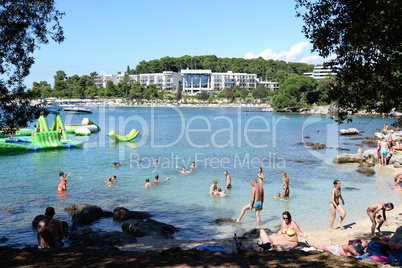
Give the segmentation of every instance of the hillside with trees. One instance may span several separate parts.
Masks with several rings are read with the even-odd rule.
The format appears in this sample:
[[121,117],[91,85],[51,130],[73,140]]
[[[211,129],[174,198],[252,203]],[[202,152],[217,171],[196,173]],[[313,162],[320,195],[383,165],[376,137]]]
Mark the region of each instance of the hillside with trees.
[[[158,60],[142,61],[132,70],[128,65],[123,80],[115,85],[110,81],[103,87],[98,88],[94,84],[94,78],[97,74],[93,72],[88,75],[79,76],[77,75],[68,76],[64,71],[58,70],[54,76],[54,84],[53,89],[50,83],[46,81],[34,82],[31,92],[36,98],[45,98],[49,97],[66,98],[92,98],[96,97],[111,98],[126,98],[130,100],[175,99],[182,98],[181,94],[172,95],[157,89],[156,85],[151,85],[145,88],[139,83],[130,81],[128,74],[159,73],[166,71],[180,72],[183,69],[209,69],[213,72],[225,72],[230,71],[244,73],[255,73],[261,79],[267,81],[276,81],[281,85],[289,78],[300,76],[305,72],[311,72],[314,66],[302,63],[296,63],[263,59],[221,58],[214,56],[184,56],[177,58],[165,57]],[[256,99],[264,99],[273,94],[260,85],[256,89],[252,88],[228,88],[216,96],[234,101],[236,98],[240,101],[246,99],[249,95]],[[197,97],[204,101],[213,101],[214,96],[209,96],[205,92]]]

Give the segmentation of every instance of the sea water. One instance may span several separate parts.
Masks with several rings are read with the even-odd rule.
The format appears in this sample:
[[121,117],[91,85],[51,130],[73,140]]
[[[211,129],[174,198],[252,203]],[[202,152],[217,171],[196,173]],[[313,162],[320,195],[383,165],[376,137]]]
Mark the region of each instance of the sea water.
[[[36,231],[31,227],[34,217],[43,213],[48,205],[56,208],[56,218],[67,221],[71,226],[71,215],[64,212],[64,208],[77,204],[94,204],[109,212],[116,207],[124,207],[131,210],[151,212],[153,219],[172,225],[180,229],[175,235],[176,239],[228,238],[235,232],[240,234],[257,226],[254,212],[247,211],[240,225],[231,222],[220,224],[214,222],[219,219],[236,219],[242,207],[250,202],[251,186],[249,180],[256,176],[261,166],[265,175],[265,201],[261,215],[261,227],[277,230],[280,223],[282,212],[288,210],[304,232],[329,228],[330,215],[328,205],[334,179],[341,180],[347,215],[344,224],[366,217],[366,208],[373,202],[392,202],[397,205],[401,200],[401,191],[391,191],[392,176],[385,176],[380,166],[376,175],[369,177],[356,172],[357,166],[347,164],[339,165],[331,162],[338,153],[356,153],[361,140],[355,138],[370,136],[381,129],[384,123],[393,123],[391,119],[355,117],[352,123],[340,125],[325,116],[258,112],[250,108],[118,107],[96,107],[93,114],[75,114],[60,112],[65,124],[80,123],[86,116],[101,127],[101,131],[86,137],[78,136],[73,138],[84,142],[84,147],[75,149],[40,150],[36,152],[24,152],[0,154],[0,172],[0,237],[7,237],[7,241],[1,240],[0,245],[19,247],[34,246],[36,242]],[[218,187],[225,188],[225,169],[231,175],[233,188],[228,190],[225,198],[208,194],[213,179],[219,179]],[[121,135],[128,134],[132,128],[142,132],[133,142],[115,142],[106,135],[112,130]],[[290,199],[278,200],[273,198],[277,192],[282,192],[281,171],[287,172],[290,182]],[[95,230],[121,230],[121,224],[107,217],[90,226]],[[57,192],[60,171],[70,172],[66,192]],[[162,181],[170,177],[170,182],[148,188],[144,187],[146,178],[153,179],[157,173]],[[363,132],[362,136],[339,136],[338,129],[354,127]],[[325,143],[331,149],[313,150],[299,142]],[[189,167],[194,160],[197,166],[190,174],[184,175],[177,172],[176,167]],[[111,187],[106,186],[106,178],[117,175],[117,182]],[[113,167],[113,162],[120,162],[122,167]],[[53,116],[49,115],[47,120],[50,126]],[[160,161],[158,165],[152,164],[156,158]],[[345,151],[336,150],[337,146],[343,147]]]

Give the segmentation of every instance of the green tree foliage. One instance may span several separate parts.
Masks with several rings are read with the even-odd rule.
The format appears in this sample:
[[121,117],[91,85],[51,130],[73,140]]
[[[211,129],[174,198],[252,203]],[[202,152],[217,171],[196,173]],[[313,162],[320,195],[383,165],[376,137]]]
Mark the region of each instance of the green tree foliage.
[[347,111],[355,112],[357,108],[380,101],[382,104],[380,108],[380,112],[389,112],[393,107],[400,111],[402,107],[402,97],[400,90],[402,79],[402,26],[401,22],[402,12],[402,0],[316,0],[312,1],[306,0],[297,0],[296,9],[300,10],[297,15],[302,17],[305,23],[303,31],[312,42],[314,51],[324,58],[335,57],[327,61],[326,66],[333,68],[337,73],[336,79],[332,82],[331,99],[338,101],[338,116],[341,121],[347,118]]
[[132,84],[129,92],[129,98],[132,99],[142,99],[143,93],[144,93],[144,89],[142,85],[138,82],[136,82]]
[[263,84],[258,84],[257,88],[256,89],[253,93],[253,97],[259,99],[263,99],[267,97],[268,95],[267,91],[264,86]]
[[208,93],[205,91],[201,91],[199,98],[203,101],[207,101],[209,97]]
[[214,72],[225,72],[230,71],[244,73],[254,73],[265,80],[278,81],[283,82],[290,74],[301,75],[306,72],[311,72],[314,66],[303,63],[287,63],[284,61],[266,60],[260,57],[256,59],[230,58],[219,58],[214,55],[198,56],[191,57],[191,56],[186,55],[178,58],[166,57],[156,60],[152,60],[148,62],[142,60],[136,67],[134,73],[138,74],[149,73],[161,73],[164,71],[168,71],[179,72],[183,69],[208,69]]
[[25,127],[31,121],[37,118],[38,114],[42,110],[40,106],[30,106],[30,99],[35,95],[30,92],[26,92],[26,88],[23,84],[24,79],[29,73],[30,68],[34,63],[33,53],[43,44],[49,43],[49,38],[59,43],[64,40],[63,31],[59,23],[64,14],[55,9],[53,0],[4,0],[0,2],[0,104],[4,110],[0,114],[0,129],[10,128]]
[[302,76],[293,76],[288,79],[281,85],[279,90],[274,93],[273,102],[274,107],[278,109],[283,109],[283,108],[292,106],[299,107],[304,106],[307,104],[311,104],[317,101],[313,93],[316,92],[317,85],[314,79],[310,77]]
[[232,88],[228,87],[224,89],[223,94],[224,92],[224,97],[230,101],[231,102],[235,101],[234,100],[234,92]]
[[276,109],[281,110],[287,107],[297,107],[302,106],[301,104],[296,101],[296,99],[289,94],[287,93],[283,93],[285,94],[279,94],[274,96],[273,99],[273,105],[275,108]]
[[51,85],[49,84],[45,81],[42,81],[38,83],[37,82],[33,82],[33,86],[31,92],[33,98],[45,98],[45,97],[50,95],[51,93]]
[[310,92],[314,91],[316,87],[316,83],[314,79],[310,77],[304,76],[295,76],[286,80],[282,85],[279,91],[278,90],[278,94],[283,93],[287,93],[289,94],[296,99],[297,102],[310,102],[307,98],[308,91],[309,92]]

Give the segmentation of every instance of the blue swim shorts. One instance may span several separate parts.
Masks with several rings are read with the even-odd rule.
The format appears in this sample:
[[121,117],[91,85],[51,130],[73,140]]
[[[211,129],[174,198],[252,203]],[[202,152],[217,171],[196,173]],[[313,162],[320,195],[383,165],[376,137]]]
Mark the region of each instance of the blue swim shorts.
[[261,208],[262,206],[262,202],[261,201],[258,201],[254,202],[253,206],[256,208]]
[[380,153],[380,155],[387,155],[388,151],[386,150],[381,150]]

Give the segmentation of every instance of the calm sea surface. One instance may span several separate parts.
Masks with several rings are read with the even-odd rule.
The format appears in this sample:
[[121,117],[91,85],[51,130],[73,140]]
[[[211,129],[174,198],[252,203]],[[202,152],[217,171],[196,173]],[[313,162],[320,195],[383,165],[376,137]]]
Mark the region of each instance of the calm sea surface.
[[[281,213],[287,209],[304,232],[328,228],[330,216],[328,206],[333,179],[341,180],[347,215],[344,224],[366,217],[366,207],[374,202],[394,202],[397,206],[401,200],[401,191],[390,191],[392,177],[386,176],[379,170],[375,176],[367,177],[356,172],[356,165],[335,165],[331,160],[339,153],[348,152],[331,149],[313,151],[298,143],[302,141],[321,142],[332,148],[340,146],[356,153],[361,140],[338,136],[339,129],[353,127],[364,132],[361,137],[370,136],[392,120],[377,118],[355,118],[353,123],[341,126],[324,116],[308,116],[274,113],[250,112],[251,108],[119,108],[102,107],[93,109],[94,113],[89,115],[61,113],[65,123],[80,123],[84,117],[88,117],[103,128],[100,132],[87,137],[75,137],[85,142],[84,148],[76,149],[45,150],[36,152],[1,154],[0,159],[0,238],[4,236],[10,240],[0,244],[21,247],[36,245],[36,230],[32,229],[31,223],[35,216],[44,213],[46,206],[55,206],[56,218],[71,223],[71,216],[62,210],[70,205],[90,203],[111,211],[116,207],[122,206],[131,210],[151,212],[154,219],[181,228],[175,237],[181,239],[228,238],[235,232],[241,233],[255,227],[255,212],[247,212],[241,224],[214,224],[215,219],[227,218],[236,219],[242,206],[249,202],[251,189],[249,180],[257,175],[258,167],[263,167],[266,180],[264,186],[266,199],[262,213],[262,226],[275,229],[280,225]],[[226,197],[210,196],[208,192],[213,179],[219,179],[218,187],[224,187],[224,169],[231,175],[233,188],[229,190]],[[108,131],[114,130],[121,135],[128,134],[132,128],[141,132],[134,142],[116,143],[107,136]],[[272,197],[282,189],[281,171],[286,171],[290,179],[290,200],[277,200]],[[58,175],[60,171],[71,173],[65,195],[57,193]],[[121,230],[121,223],[114,223],[111,218],[94,223],[92,229]],[[169,176],[170,182],[156,187],[144,188],[146,177],[151,179],[158,173],[161,181]],[[194,160],[198,167],[188,175],[179,174],[174,167],[189,167]],[[114,188],[106,187],[105,179],[113,175],[118,177]],[[111,166],[116,160],[123,165],[117,168]],[[154,166],[153,160],[159,158],[159,166]],[[49,126],[54,116],[48,115]],[[304,139],[307,134],[311,139]]]

